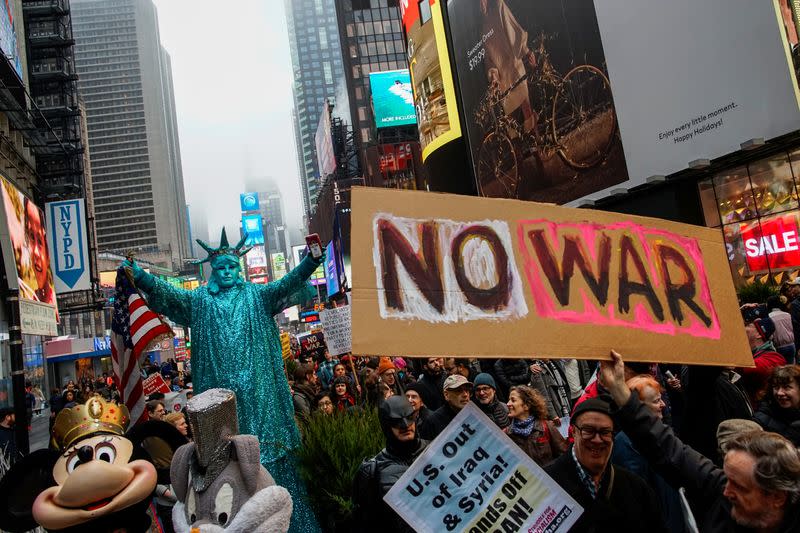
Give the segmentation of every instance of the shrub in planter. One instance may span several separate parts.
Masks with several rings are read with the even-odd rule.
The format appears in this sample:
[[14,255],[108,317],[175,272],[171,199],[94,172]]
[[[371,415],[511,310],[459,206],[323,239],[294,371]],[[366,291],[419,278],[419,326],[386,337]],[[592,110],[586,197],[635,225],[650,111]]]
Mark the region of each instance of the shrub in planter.
[[321,525],[325,531],[350,531],[348,525],[352,517],[352,487],[356,472],[364,459],[374,456],[384,447],[384,438],[375,408],[363,409],[354,409],[328,416],[316,411],[301,425],[302,445],[297,454],[300,471],[306,483],[311,504],[317,511]]
[[765,303],[769,297],[778,294],[778,290],[773,284],[766,284],[759,281],[754,281],[753,283],[740,287],[737,292],[741,304],[750,303],[756,303],[758,304]]

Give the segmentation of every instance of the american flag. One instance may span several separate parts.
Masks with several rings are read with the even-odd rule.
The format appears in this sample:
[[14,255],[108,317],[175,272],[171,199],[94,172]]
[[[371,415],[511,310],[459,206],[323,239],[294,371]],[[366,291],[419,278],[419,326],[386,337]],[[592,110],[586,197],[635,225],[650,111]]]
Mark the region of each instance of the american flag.
[[113,369],[123,402],[129,410],[132,423],[136,423],[146,418],[144,397],[142,384],[141,363],[145,354],[152,344],[173,335],[171,328],[155,313],[151,311],[126,274],[124,268],[120,267],[117,271],[114,310],[112,321],[111,349]]

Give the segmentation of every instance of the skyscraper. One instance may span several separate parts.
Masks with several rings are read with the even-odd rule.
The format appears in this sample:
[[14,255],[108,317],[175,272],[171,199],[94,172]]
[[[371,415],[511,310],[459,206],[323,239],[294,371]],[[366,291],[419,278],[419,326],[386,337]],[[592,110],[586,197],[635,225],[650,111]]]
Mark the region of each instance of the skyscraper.
[[309,213],[315,203],[321,184],[321,180],[315,152],[315,136],[325,98],[338,98],[338,104],[346,108],[346,93],[335,5],[335,0],[284,0],[294,78],[293,84],[295,133],[298,160],[305,213]]
[[[351,119],[356,141],[362,149],[364,145],[375,143],[375,119],[373,115],[369,74],[408,68],[408,62],[404,46],[399,9],[394,3],[387,0],[358,0],[352,1],[336,2],[348,93],[350,101]],[[416,128],[409,128],[416,135]]]
[[80,92],[85,101],[94,191],[98,247],[102,250],[125,251],[133,249],[144,258],[179,270],[190,253],[175,109],[169,58],[160,43],[156,9],[151,0],[72,0],[72,14]]
[[247,178],[245,184],[248,193],[258,193],[259,211],[262,217],[265,238],[268,254],[279,253],[288,254],[288,230],[285,223],[284,214],[283,198],[279,188],[271,178]]

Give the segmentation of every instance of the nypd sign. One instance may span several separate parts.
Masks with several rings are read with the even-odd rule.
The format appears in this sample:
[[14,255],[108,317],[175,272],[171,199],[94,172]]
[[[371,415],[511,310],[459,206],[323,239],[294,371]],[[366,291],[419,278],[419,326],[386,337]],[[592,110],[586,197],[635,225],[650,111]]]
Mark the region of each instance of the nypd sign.
[[51,262],[56,292],[60,293],[81,290],[87,290],[91,288],[84,199],[76,199],[49,203],[46,204],[47,231],[51,254]]

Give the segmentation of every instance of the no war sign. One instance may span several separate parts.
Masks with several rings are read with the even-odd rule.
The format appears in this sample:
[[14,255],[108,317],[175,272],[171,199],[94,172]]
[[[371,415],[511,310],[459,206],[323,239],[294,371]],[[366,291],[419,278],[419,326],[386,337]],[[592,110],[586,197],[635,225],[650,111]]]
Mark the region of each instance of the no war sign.
[[355,187],[352,192],[353,303],[352,326],[353,351],[357,353],[399,353],[416,356],[450,355],[476,357],[559,357],[595,359],[607,357],[610,347],[623,352],[628,360],[720,365],[752,366],[752,358],[745,335],[721,233],[717,230],[650,218],[527,202],[432,193]]
[[385,496],[385,501],[418,532],[455,532],[478,533],[513,532],[550,533],[569,530],[584,510],[484,414],[471,402],[456,417],[445,430],[428,447]]

